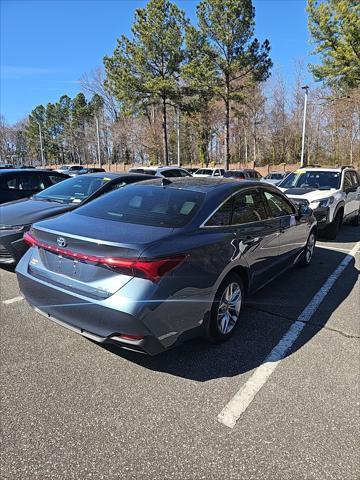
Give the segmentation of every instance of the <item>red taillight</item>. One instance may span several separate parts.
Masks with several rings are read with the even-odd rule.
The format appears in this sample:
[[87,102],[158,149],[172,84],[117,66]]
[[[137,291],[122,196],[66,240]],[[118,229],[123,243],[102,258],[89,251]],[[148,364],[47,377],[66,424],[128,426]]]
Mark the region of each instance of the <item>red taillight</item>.
[[144,337],[142,336],[133,335],[125,334],[119,334],[118,337],[124,340],[137,341],[144,339]]
[[30,246],[36,246],[53,253],[74,259],[107,266],[118,269],[133,276],[145,278],[155,282],[159,280],[163,276],[171,271],[186,259],[186,255],[183,254],[168,258],[164,258],[149,260],[141,259],[102,257],[84,254],[45,243],[35,238],[27,231],[23,237],[24,241]]
[[24,242],[30,246],[32,246],[36,244],[36,240],[29,232],[25,232],[23,236],[23,240],[26,241]]

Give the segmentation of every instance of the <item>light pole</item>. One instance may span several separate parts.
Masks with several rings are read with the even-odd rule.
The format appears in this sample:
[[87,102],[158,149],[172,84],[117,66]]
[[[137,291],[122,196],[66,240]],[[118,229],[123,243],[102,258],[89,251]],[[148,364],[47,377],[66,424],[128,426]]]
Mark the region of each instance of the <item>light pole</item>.
[[39,131],[40,146],[41,154],[41,164],[43,168],[45,166],[44,159],[43,145],[42,132],[41,126],[40,122],[36,122],[38,123]]
[[96,124],[97,138],[97,142],[98,160],[98,165],[101,169],[101,157],[100,140],[99,127],[99,123],[98,116],[95,116]]
[[305,91],[304,106],[303,124],[302,137],[301,160],[300,165],[302,168],[304,165],[304,157],[305,143],[306,123],[307,102],[308,97],[308,93],[309,87],[306,85],[302,87],[301,88]]
[[180,157],[180,109],[181,108],[177,107],[177,146],[177,162],[179,168],[181,166]]

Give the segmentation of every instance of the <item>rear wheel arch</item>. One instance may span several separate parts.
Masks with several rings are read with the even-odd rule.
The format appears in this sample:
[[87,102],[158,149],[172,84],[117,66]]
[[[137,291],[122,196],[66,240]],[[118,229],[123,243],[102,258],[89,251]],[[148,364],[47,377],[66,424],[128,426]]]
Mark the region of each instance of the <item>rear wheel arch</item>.
[[247,293],[249,289],[250,281],[250,277],[249,270],[243,266],[239,266],[239,265],[228,271],[223,280],[229,275],[233,273],[237,274],[242,279],[245,291],[245,293]]

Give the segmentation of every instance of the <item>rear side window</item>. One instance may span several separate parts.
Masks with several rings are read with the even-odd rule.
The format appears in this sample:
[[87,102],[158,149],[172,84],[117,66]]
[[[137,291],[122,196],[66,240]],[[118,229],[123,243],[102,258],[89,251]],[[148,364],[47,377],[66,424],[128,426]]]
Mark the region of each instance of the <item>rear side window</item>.
[[253,191],[249,191],[239,194],[234,197],[232,224],[236,225],[260,221],[267,218],[267,214],[265,206],[260,193],[254,189]]
[[293,208],[289,202],[279,194],[267,191],[264,191],[265,198],[272,217],[278,217],[295,214],[295,212]]
[[5,190],[18,190],[18,177],[15,175],[8,175],[4,177],[2,183],[2,188]]
[[232,212],[233,198],[231,198],[218,209],[214,214],[208,221],[205,226],[225,226],[230,225],[231,218]]
[[44,189],[45,187],[42,175],[38,173],[26,172],[16,174],[7,176],[6,177],[3,182],[3,188],[7,190],[32,191],[39,191]]
[[132,224],[137,224],[157,227],[176,228],[185,226],[194,216],[200,207],[204,200],[205,194],[201,192],[182,190],[170,187],[166,188],[160,186],[130,185],[126,188],[117,190],[95,200],[77,210],[76,213],[81,215]]

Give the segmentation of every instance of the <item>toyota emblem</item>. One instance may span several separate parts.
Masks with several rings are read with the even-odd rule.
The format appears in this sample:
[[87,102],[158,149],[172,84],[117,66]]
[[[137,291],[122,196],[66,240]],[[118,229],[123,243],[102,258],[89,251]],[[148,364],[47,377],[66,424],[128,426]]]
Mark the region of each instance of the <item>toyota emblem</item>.
[[62,237],[57,237],[57,243],[59,247],[65,247],[67,245],[66,240]]

